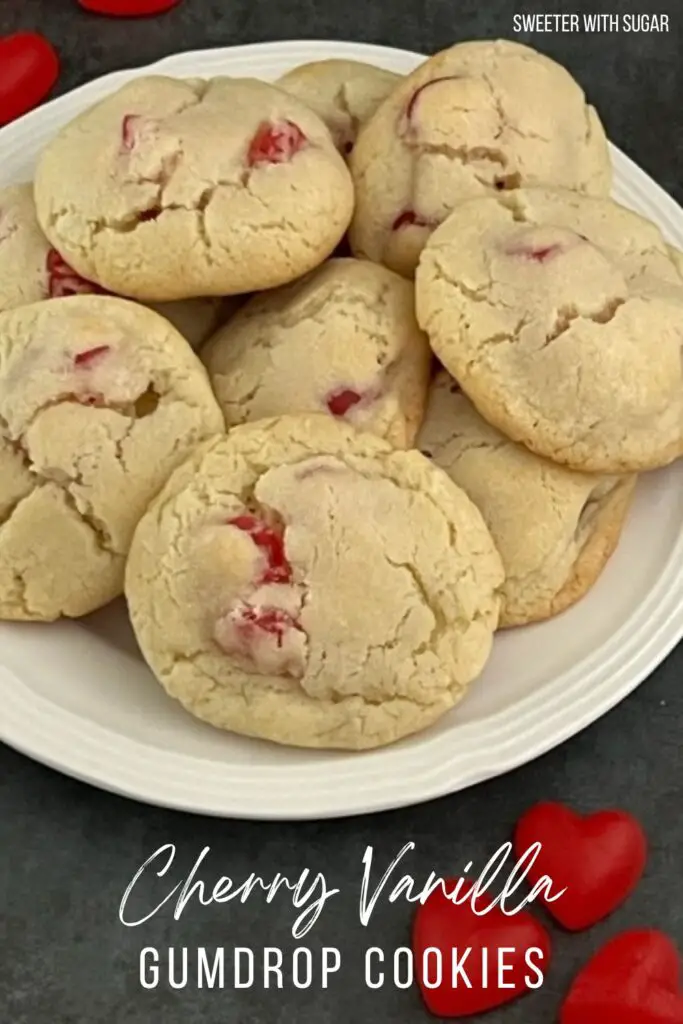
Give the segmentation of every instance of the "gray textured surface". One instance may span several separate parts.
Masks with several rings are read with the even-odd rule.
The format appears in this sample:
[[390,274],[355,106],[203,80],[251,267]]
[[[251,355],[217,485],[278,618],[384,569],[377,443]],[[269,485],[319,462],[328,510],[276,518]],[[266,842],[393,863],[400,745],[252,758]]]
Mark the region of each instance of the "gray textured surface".
[[[417,808],[362,819],[305,825],[247,824],[200,819],[140,806],[91,789],[34,764],[7,749],[0,749],[0,911],[5,937],[0,958],[0,1011],[10,1024],[266,1024],[292,1020],[300,1024],[371,1020],[376,1024],[429,1020],[415,993],[388,988],[374,993],[363,985],[360,957],[366,945],[392,949],[408,941],[409,907],[381,903],[366,931],[359,926],[357,905],[363,850],[372,843],[379,862],[388,863],[408,839],[418,845],[409,869],[417,876],[457,872],[470,860],[483,864],[508,836],[517,816],[538,799],[562,799],[588,811],[606,805],[623,806],[641,819],[652,841],[647,876],[634,897],[610,920],[586,935],[571,937],[554,932],[555,966],[540,992],[485,1018],[492,1024],[551,1024],[571,975],[606,937],[626,926],[659,926],[683,945],[683,907],[680,892],[683,853],[681,729],[683,729],[682,647],[628,700],[577,738],[526,768],[465,793]],[[179,50],[270,39],[307,38],[355,39],[429,51],[464,38],[511,35],[514,5],[506,0],[467,0],[457,5],[445,0],[360,0],[271,4],[261,0],[187,0],[172,13],[148,22],[116,23],[85,15],[72,0],[0,0],[0,35],[21,28],[41,28],[59,45],[64,65],[60,88],[65,90],[106,71],[144,63]],[[142,860],[167,841],[177,844],[179,860],[189,866],[205,845],[212,847],[202,877],[211,882],[224,873],[242,881],[252,870],[269,878],[278,870],[294,876],[304,867],[325,871],[329,884],[341,889],[305,943],[341,947],[345,964],[329,989],[265,991],[258,985],[243,992],[140,990],[136,960],[141,947],[279,946],[291,950],[291,909],[283,899],[267,907],[255,896],[246,904],[189,908],[178,923],[166,909],[140,929],[123,929],[116,916],[123,890]],[[529,41],[569,65],[598,106],[612,139],[681,201],[679,178],[683,166],[681,24],[680,4],[658,4],[672,18],[669,35],[544,35]],[[610,10],[638,12],[654,7],[615,0]],[[571,4],[571,10],[595,10],[591,1]],[[168,891],[145,888],[150,901]],[[544,10],[559,11],[563,6],[548,2]]]

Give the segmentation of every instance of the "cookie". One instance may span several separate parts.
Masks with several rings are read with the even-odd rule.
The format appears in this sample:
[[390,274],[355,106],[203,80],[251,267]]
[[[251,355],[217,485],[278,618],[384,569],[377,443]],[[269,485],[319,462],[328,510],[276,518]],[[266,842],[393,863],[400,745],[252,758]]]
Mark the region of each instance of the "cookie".
[[667,244],[667,248],[670,258],[677,270],[682,280],[683,280],[683,252],[676,247]]
[[447,472],[450,478],[467,493],[484,517],[501,556],[507,578],[502,588],[501,626],[517,626],[555,616],[583,597],[596,581],[617,546],[629,509],[637,478],[600,476],[578,473],[553,464],[509,440],[482,418],[448,373],[440,372],[432,384],[427,411],[417,444],[421,451]]
[[205,443],[173,476],[137,527],[126,572],[126,592],[133,625],[143,654],[166,691],[194,715],[222,729],[301,747],[364,749],[381,746],[427,727],[458,702],[486,664],[498,618],[502,564],[480,513],[460,489],[416,451],[397,451],[381,440],[321,415],[279,418],[236,427],[224,438]]
[[229,425],[290,413],[329,413],[362,430],[371,431],[398,447],[411,447],[422,418],[430,374],[431,353],[426,337],[415,323],[414,290],[411,283],[378,264],[350,259],[332,259],[302,281],[251,299],[206,345],[200,355],[207,367],[214,390]]
[[431,237],[422,254],[416,280],[417,316],[436,354],[488,422],[538,454],[578,470],[609,474],[635,472],[665,465],[683,453],[683,369],[680,361],[683,332],[683,284],[658,228],[608,199],[581,196],[577,193],[536,189],[463,203]]
[[271,85],[252,79],[183,80],[154,76],[134,79],[65,126],[41,154],[36,172],[35,193],[38,221],[50,241],[79,274],[110,291],[146,302],[170,301],[202,296],[233,295],[282,285],[313,269],[331,253],[348,227],[354,201],[351,177],[323,122],[305,104]]
[[329,129],[336,146],[343,153],[348,155],[353,148],[359,129],[370,117],[401,80],[399,75],[367,63],[341,59],[330,59],[307,63],[294,68],[277,81],[277,86],[300,100],[316,112]]
[[203,367],[180,334],[167,321],[144,307],[116,298],[86,295],[64,300],[48,300],[0,314],[0,619],[50,620],[86,615],[121,593],[124,565],[135,525],[174,468],[205,438],[224,432],[224,423]]
[[[78,294],[102,294],[103,290],[97,285],[80,277],[50,244],[40,228],[36,216],[32,184],[24,183],[0,189],[0,313],[49,298],[68,297]],[[176,327],[194,348],[199,347],[223,320],[227,312],[222,307],[221,300],[198,298],[175,303],[159,303],[152,306]]]
[[349,162],[356,186],[356,208],[349,235],[353,253],[382,263],[410,277],[429,234],[463,199],[531,185],[551,185],[607,195],[612,180],[606,137],[595,110],[587,105],[583,91],[564,68],[529,47],[506,41],[485,41],[459,44],[434,56],[405,78],[362,127]]

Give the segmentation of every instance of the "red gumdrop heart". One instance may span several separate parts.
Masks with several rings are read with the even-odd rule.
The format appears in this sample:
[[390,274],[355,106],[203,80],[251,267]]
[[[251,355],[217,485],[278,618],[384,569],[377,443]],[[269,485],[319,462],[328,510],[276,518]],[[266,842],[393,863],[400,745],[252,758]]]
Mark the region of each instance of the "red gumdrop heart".
[[116,17],[141,17],[155,15],[166,11],[176,6],[181,0],[78,0],[79,4],[86,10],[95,13]]
[[679,959],[676,947],[666,935],[654,930],[631,930],[618,935],[601,948],[576,977],[561,1009],[560,1024],[664,1024],[683,1024],[683,993],[680,988]]
[[[539,988],[547,972],[551,951],[550,937],[542,924],[526,911],[506,915],[497,906],[481,914],[491,903],[478,898],[476,915],[470,899],[456,906],[440,889],[432,893],[415,914],[412,939],[416,975],[424,1002],[431,1013],[440,1017],[459,1017],[480,1013],[510,1002],[531,989]],[[464,900],[463,880],[449,879],[444,882],[448,892],[460,885],[459,900]],[[440,982],[436,972],[438,959],[443,966]]]
[[552,879],[554,892],[567,891],[550,902],[541,894],[541,901],[558,922],[570,931],[577,931],[590,927],[610,914],[631,894],[643,874],[647,855],[647,840],[640,825],[633,817],[622,811],[607,810],[583,818],[562,804],[546,802],[531,808],[518,822],[515,837],[515,853],[519,859],[534,844],[541,843],[538,855],[526,874],[530,882],[535,883],[545,874]]
[[54,86],[59,73],[59,59],[54,49],[47,39],[38,33],[22,32],[0,39],[0,124],[6,124],[26,113],[40,103]]

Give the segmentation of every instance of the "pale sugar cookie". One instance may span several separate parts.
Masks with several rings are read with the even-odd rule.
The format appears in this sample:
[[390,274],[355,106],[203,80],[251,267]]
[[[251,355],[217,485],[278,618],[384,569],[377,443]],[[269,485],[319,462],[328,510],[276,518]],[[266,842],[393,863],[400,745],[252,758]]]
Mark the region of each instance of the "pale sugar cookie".
[[583,597],[598,578],[617,545],[629,509],[636,478],[599,476],[574,472],[539,457],[508,439],[484,421],[450,376],[442,370],[433,382],[426,415],[416,446],[449,474],[450,478],[467,493],[483,515],[502,558],[506,576],[502,589],[501,626],[521,625],[555,616]]
[[487,662],[498,617],[502,564],[480,513],[460,489],[418,452],[393,450],[386,442],[320,415],[267,420],[234,428],[226,437],[203,445],[172,477],[137,527],[126,572],[126,594],[134,628],[144,656],[164,688],[192,714],[220,728],[295,746],[361,749],[381,746],[429,726],[459,701]]
[[422,254],[416,280],[417,314],[436,354],[488,422],[538,454],[578,470],[612,474],[634,472],[665,465],[683,453],[683,284],[658,227],[606,198],[590,198],[573,192],[532,189],[463,203],[431,237]]
[[206,81],[151,76],[134,79],[65,126],[42,153],[36,170],[35,193],[38,221],[53,245],[80,275],[116,293],[147,302],[239,294],[282,285],[313,269],[331,253],[348,227],[354,200],[351,177],[323,122],[306,105],[276,87],[254,79],[218,78]]
[[223,418],[211,392],[205,370],[180,334],[163,318],[139,305],[111,297],[75,296],[68,301],[49,300],[0,314],[0,619],[45,620],[81,616],[107,603],[122,591],[124,564],[136,523],[171,472],[204,438],[224,432]]
[[252,299],[205,346],[200,355],[209,371],[214,390],[229,425],[287,413],[324,412],[346,420],[358,429],[371,431],[399,447],[411,447],[422,418],[430,373],[431,353],[426,337],[415,323],[414,290],[411,283],[383,267],[365,260],[333,259],[301,281]]
[[[49,298],[70,297],[77,294],[104,294],[103,289],[79,276],[50,244],[40,228],[36,217],[32,183],[25,183],[0,189],[0,313]],[[198,348],[230,313],[229,300],[196,298],[180,302],[154,304],[153,308],[171,322],[194,348]]]
[[307,63],[294,68],[277,81],[277,86],[305,103],[314,110],[327,126],[338,149],[347,156],[353,148],[360,127],[364,124],[401,80],[397,74],[364,62],[340,59],[331,59]]
[[555,185],[593,194],[609,194],[611,169],[606,137],[595,110],[587,104],[583,91],[565,68],[529,47],[510,41],[480,41],[457,44],[426,61],[399,84],[360,130],[350,163],[356,189],[356,206],[349,237],[353,251],[411,277],[429,234],[463,199],[531,185]]
[[679,249],[671,245],[667,245],[667,249],[670,257],[683,281],[683,252]]

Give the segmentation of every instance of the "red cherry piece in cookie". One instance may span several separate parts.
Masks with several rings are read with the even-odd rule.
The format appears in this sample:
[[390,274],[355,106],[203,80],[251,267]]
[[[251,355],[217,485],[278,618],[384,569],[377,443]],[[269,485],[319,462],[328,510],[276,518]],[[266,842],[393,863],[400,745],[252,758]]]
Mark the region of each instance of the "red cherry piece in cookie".
[[60,255],[56,249],[52,248],[48,251],[46,258],[46,266],[48,273],[60,276],[67,275],[71,275],[73,271]]
[[462,76],[441,76],[426,83],[417,89],[413,94],[406,107],[406,117],[409,121],[413,117],[417,103],[425,91],[442,82],[456,80]]
[[[448,879],[445,883],[448,893],[460,886],[458,897],[461,905],[454,905],[440,889],[433,892],[415,914],[412,936],[415,970],[422,997],[429,1011],[437,1017],[460,1017],[481,1013],[512,1001],[530,989],[540,987],[547,972],[551,954],[550,937],[542,924],[526,911],[506,916],[497,906],[481,914],[490,904],[480,898],[476,901],[478,914],[474,913],[471,900],[464,901],[468,886],[459,879]],[[441,979],[437,974],[441,963]]]
[[137,129],[140,119],[140,115],[129,114],[123,117],[121,125],[121,143],[122,149],[126,152],[130,152],[134,149],[137,139]]
[[543,895],[539,898],[560,924],[572,932],[588,928],[612,913],[634,890],[643,873],[647,855],[647,840],[639,823],[629,814],[616,810],[607,810],[583,818],[560,803],[540,803],[528,811],[518,822],[515,837],[515,853],[519,860],[533,844],[540,843],[540,850],[527,875],[529,882],[536,883],[543,874],[552,879],[554,893],[567,889],[558,899],[549,903]]
[[351,389],[342,389],[328,395],[326,402],[327,408],[332,415],[338,417],[344,417],[349,410],[362,401],[362,395]]
[[73,397],[79,404],[91,407],[106,407],[105,397],[102,393],[88,390],[81,390],[81,386],[87,388],[87,373],[103,360],[110,351],[110,345],[101,345],[76,353],[73,358],[74,367],[79,373],[79,392]]
[[506,250],[507,255],[515,256],[525,260],[542,264],[546,263],[562,253],[565,248],[559,244],[540,246],[525,245],[521,244],[510,248]]
[[77,396],[76,400],[80,404],[92,407],[104,407],[105,403],[104,396],[98,393],[90,393]]
[[292,616],[282,609],[271,607],[256,608],[246,605],[240,610],[239,629],[246,637],[251,637],[256,630],[269,634],[276,638],[277,645],[281,647],[284,634],[291,629],[301,631],[301,627]]
[[68,297],[79,294],[103,294],[104,290],[94,283],[83,278],[72,269],[55,249],[49,249],[46,259],[46,268],[48,277],[47,290],[49,298],[57,298]]
[[397,216],[392,225],[392,230],[399,230],[403,228],[412,227],[433,228],[434,224],[421,217],[414,210],[405,210]]
[[561,1009],[560,1024],[683,1024],[683,992],[680,987],[679,951],[665,934],[652,930],[631,930],[618,935],[601,948],[576,977]]
[[247,159],[248,166],[255,166],[261,164],[279,164],[289,162],[306,144],[306,137],[296,124],[288,120],[275,123],[263,122],[260,126],[249,144]]
[[6,124],[26,113],[39,104],[51,90],[59,75],[59,60],[56,52],[48,40],[38,33],[23,32],[0,38],[0,124]]
[[72,277],[55,277],[50,279],[48,285],[48,294],[50,298],[59,298],[70,297],[81,294],[93,294],[101,292],[96,286],[74,274]]
[[78,367],[90,367],[96,362],[100,360],[104,355],[110,351],[110,346],[106,345],[102,345],[77,353],[74,358],[74,364]]
[[141,17],[155,15],[169,10],[177,5],[181,0],[79,0],[80,5],[87,11],[113,17]]
[[225,615],[215,625],[214,639],[223,652],[229,655],[237,655],[249,660],[257,671],[263,671],[267,674],[300,678],[305,669],[306,634],[298,621],[286,611],[275,606],[254,605],[244,602],[240,602]]
[[289,583],[292,578],[292,568],[287,559],[284,548],[284,530],[270,525],[253,515],[245,514],[229,519],[227,524],[237,528],[248,534],[264,556],[267,566],[259,581],[261,583]]

